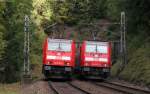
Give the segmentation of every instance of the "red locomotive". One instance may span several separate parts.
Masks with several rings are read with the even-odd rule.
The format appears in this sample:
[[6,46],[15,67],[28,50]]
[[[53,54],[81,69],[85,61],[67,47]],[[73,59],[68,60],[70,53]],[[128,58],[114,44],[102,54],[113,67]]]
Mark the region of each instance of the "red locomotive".
[[43,66],[42,70],[44,75],[47,77],[58,76],[71,77],[71,75],[73,72],[73,70],[75,66],[75,42],[72,40],[58,39],[54,39],[46,38],[46,39],[43,46]]
[[80,69],[82,75],[85,76],[96,76],[98,75],[102,77],[103,78],[107,78],[110,72],[111,64],[111,44],[108,42],[104,42],[88,41],[84,41],[81,46],[80,49],[80,67],[81,71]]

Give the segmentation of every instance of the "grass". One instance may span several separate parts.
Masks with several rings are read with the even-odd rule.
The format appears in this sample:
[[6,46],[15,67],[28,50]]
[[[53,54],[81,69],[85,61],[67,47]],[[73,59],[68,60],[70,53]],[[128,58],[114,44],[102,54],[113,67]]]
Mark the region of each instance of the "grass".
[[118,71],[119,73],[121,63],[119,59],[113,66],[111,69],[111,76],[114,77],[118,76]]
[[20,88],[20,83],[14,83],[12,84],[0,84],[0,94],[20,94],[21,86]]
[[32,79],[35,80],[41,79],[43,77],[42,74],[42,63],[38,63],[40,64],[33,64],[32,67],[33,65],[32,72]]

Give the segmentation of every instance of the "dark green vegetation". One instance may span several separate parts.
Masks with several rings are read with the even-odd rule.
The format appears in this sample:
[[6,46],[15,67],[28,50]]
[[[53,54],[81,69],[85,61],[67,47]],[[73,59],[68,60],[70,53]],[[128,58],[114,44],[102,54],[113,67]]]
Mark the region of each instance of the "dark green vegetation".
[[[96,39],[101,40],[115,40],[119,39],[119,31],[118,33],[119,26],[106,26],[103,30],[99,24],[99,23],[116,21],[120,21],[120,12],[125,10],[127,17],[127,43],[128,63],[126,67],[118,75],[117,69],[119,69],[119,60],[112,69],[113,76],[121,77],[123,79],[136,82],[143,82],[150,85],[150,50],[150,16],[149,18],[150,12],[150,1],[148,0],[20,0],[12,0],[12,2],[6,2],[2,0],[0,3],[0,79],[9,82],[16,81],[20,79],[20,75],[22,70],[23,60],[23,37],[24,15],[27,14],[30,16],[31,20],[30,26],[31,36],[31,56],[30,54],[31,63],[35,65],[37,64],[41,64],[42,46],[42,42],[46,35],[44,32],[48,33],[51,36],[56,36],[61,35],[61,37],[70,38],[74,39],[78,41],[86,39],[91,39],[93,38],[92,34],[96,35]],[[48,26],[53,24],[57,23],[56,29],[55,27],[53,31],[60,31],[58,32],[51,33],[52,29],[51,28],[45,29]]]
[[150,1],[144,0],[135,0],[137,1],[126,0],[125,9],[127,13],[128,20],[127,21],[128,23],[127,28],[128,34],[127,38],[128,38],[127,44],[128,56],[128,63],[126,67],[124,69],[120,74],[117,74],[117,70],[119,66],[120,62],[118,61],[119,62],[115,64],[112,70],[113,71],[113,75],[116,76],[116,75],[123,79],[128,80],[132,82],[147,83],[145,84],[150,85],[150,48],[150,19],[149,17],[150,13],[149,9]]

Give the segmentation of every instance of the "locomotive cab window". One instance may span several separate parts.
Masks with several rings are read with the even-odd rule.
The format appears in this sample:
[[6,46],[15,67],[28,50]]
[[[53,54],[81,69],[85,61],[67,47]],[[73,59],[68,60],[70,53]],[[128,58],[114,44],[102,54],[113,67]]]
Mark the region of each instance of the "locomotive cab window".
[[89,44],[87,45],[86,46],[86,52],[90,52],[88,53],[93,52],[97,52],[101,53],[106,54],[108,53],[108,49],[107,46],[97,45],[90,44],[92,45]]
[[48,45],[48,50],[62,51],[68,52],[71,51],[71,44],[67,43],[61,43],[53,42],[49,42]]
[[109,53],[108,52],[107,46],[97,46],[98,53],[99,52],[105,54]]
[[71,51],[71,44],[69,43],[60,43],[62,51],[66,51],[67,52]]
[[59,47],[59,43],[50,42],[52,43],[48,43],[48,50],[57,50]]
[[90,44],[86,45],[86,52],[90,52],[88,53],[92,52],[96,52],[96,45],[88,45]]

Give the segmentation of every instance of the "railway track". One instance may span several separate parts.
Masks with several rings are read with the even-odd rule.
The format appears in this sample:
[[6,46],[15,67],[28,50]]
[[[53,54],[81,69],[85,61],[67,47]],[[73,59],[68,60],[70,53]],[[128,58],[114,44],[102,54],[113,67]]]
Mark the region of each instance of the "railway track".
[[[100,91],[98,90],[101,89],[102,89],[102,90],[104,93],[106,89],[107,92],[107,89],[113,93],[110,94],[115,94],[114,92],[118,92],[117,94],[150,94],[150,91],[136,88],[130,86],[126,86],[118,83],[115,83],[107,81],[101,82],[96,82],[90,81],[89,80],[89,85],[87,84],[87,87],[94,88],[95,90],[97,89],[98,91],[96,92]],[[54,94],[97,94],[97,93],[93,93],[90,91],[84,88],[84,90],[82,87],[78,86],[79,85],[75,82],[76,83],[68,82],[54,82],[50,81],[48,82],[51,89],[53,90]],[[85,87],[86,85],[84,84],[84,80],[83,82],[78,81],[78,83],[83,83]],[[97,88],[95,86],[95,88],[92,85],[92,84],[99,87],[99,88],[100,89]],[[102,88],[104,88],[104,90],[103,90]],[[88,82],[85,82],[87,83],[88,83]],[[111,93],[107,93],[109,94]]]
[[125,94],[150,94],[150,91],[136,88],[123,85],[115,83],[109,82],[110,81],[106,81],[102,82],[97,82],[99,83],[95,82],[93,83],[92,81],[91,83],[97,86],[102,87],[108,88],[122,93]]
[[82,89],[76,86],[69,82],[54,82],[50,81],[48,82],[50,87],[54,92],[56,94],[92,94],[90,93],[89,92]]

